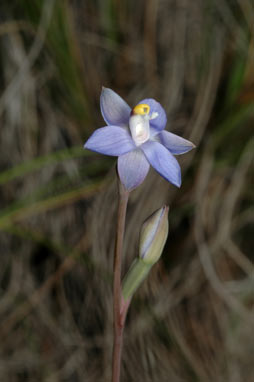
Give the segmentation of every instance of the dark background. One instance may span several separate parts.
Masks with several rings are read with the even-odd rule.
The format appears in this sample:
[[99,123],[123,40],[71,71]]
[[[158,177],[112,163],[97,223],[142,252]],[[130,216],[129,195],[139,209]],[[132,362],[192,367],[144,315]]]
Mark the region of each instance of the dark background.
[[144,98],[153,97],[163,105],[168,115],[167,129],[194,142],[198,148],[178,159],[182,168],[183,184],[179,191],[151,170],[143,185],[131,194],[127,218],[124,267],[124,273],[136,255],[140,226],[146,217],[164,204],[169,204],[169,237],[162,257],[135,296],[127,320],[123,358],[122,382],[173,382],[250,382],[254,380],[253,304],[254,300],[253,253],[253,159],[254,81],[254,9],[253,0],[149,0],[145,1],[123,0],[72,1],[58,0],[1,0],[0,7],[0,263],[0,381],[9,382],[81,382],[110,381],[112,338],[112,269],[117,195],[114,159],[83,150],[83,144],[94,130],[104,125],[100,112],[99,99],[102,85],[114,89],[132,106]]

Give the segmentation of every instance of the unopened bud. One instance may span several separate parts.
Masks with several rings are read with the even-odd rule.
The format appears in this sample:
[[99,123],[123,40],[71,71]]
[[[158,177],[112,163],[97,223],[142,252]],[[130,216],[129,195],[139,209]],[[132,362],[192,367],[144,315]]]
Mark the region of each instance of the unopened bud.
[[122,292],[124,300],[127,301],[134,293],[147,276],[152,267],[159,259],[163,250],[168,234],[168,207],[164,206],[152,214],[144,223],[141,230],[140,238],[139,257],[135,259],[125,277],[123,281],[123,288]]
[[152,264],[156,263],[159,259],[162,253],[168,234],[168,206],[164,206],[152,214],[144,223],[142,227],[140,235],[139,256],[146,264]]

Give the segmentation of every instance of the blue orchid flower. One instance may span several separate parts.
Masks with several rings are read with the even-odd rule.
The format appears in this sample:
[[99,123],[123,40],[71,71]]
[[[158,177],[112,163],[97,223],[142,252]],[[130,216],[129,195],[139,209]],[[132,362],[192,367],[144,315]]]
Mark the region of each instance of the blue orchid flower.
[[121,181],[129,192],[139,186],[144,180],[149,171],[150,165],[163,177],[168,181],[178,187],[181,185],[181,170],[179,164],[174,156],[188,152],[196,146],[191,142],[165,130],[167,119],[165,111],[161,105],[153,99],[144,99],[132,109],[129,106],[121,97],[112,90],[107,88],[103,88],[101,93],[100,102],[101,112],[107,126],[96,130],[84,145],[85,148],[102,154],[118,157],[118,173]]

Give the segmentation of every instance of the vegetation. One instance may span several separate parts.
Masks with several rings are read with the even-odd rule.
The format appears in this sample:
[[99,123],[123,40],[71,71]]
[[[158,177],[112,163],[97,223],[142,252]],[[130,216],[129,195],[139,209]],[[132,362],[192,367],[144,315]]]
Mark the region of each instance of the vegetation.
[[169,130],[189,139],[197,145],[196,150],[179,159],[183,169],[183,185],[179,191],[151,170],[143,185],[131,195],[126,236],[126,270],[136,255],[139,228],[146,217],[163,204],[169,204],[169,237],[161,260],[155,267],[133,301],[126,327],[122,381],[169,382],[215,381],[250,382],[254,380],[253,355],[253,189],[254,53],[254,9],[252,0],[134,1],[1,0],[0,9],[0,186],[0,323],[0,380],[17,382],[110,381],[112,334],[112,294],[111,289],[116,207],[115,160],[82,150],[83,144],[93,130],[103,125],[99,107],[99,97],[102,85],[112,88],[133,106],[144,97],[157,98],[167,111]]

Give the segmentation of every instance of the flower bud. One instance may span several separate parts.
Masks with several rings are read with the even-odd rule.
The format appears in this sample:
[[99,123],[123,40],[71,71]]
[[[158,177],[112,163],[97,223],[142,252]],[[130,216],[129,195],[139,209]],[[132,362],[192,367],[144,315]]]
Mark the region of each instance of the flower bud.
[[140,235],[139,256],[146,264],[152,265],[158,261],[162,253],[168,234],[168,206],[164,206],[158,210],[153,213],[144,223],[142,227]]
[[164,206],[152,214],[144,223],[141,230],[140,238],[139,257],[135,259],[125,277],[124,276],[122,293],[124,301],[126,301],[131,298],[137,289],[147,276],[154,264],[159,260],[167,238],[168,232],[168,207]]

